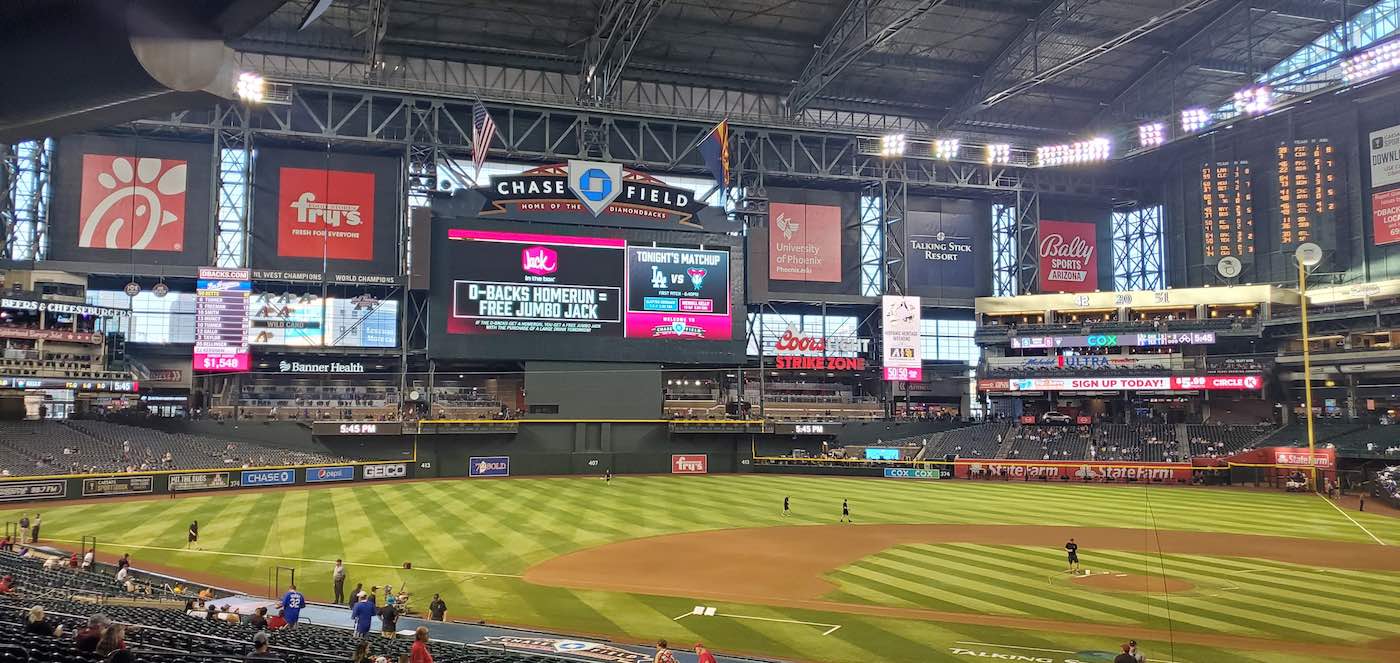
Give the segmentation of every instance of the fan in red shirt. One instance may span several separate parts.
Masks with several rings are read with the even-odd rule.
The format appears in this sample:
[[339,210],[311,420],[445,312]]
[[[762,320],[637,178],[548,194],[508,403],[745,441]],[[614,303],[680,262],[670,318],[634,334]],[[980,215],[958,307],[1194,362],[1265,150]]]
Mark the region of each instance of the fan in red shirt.
[[281,615],[281,611],[280,611],[276,614],[267,618],[267,629],[273,631],[287,627],[287,620]]
[[708,651],[701,642],[695,645],[695,649],[698,659],[698,663],[717,663],[716,659],[713,654]]
[[428,640],[428,628],[420,626],[415,630],[414,637],[414,641],[411,647],[410,659],[410,663],[433,663],[433,658],[427,646]]

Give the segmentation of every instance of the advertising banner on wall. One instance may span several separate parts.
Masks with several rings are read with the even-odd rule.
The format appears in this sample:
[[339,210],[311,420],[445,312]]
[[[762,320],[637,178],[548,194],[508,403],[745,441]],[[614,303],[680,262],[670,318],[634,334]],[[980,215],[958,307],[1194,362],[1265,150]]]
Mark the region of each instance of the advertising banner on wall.
[[1026,462],[992,460],[973,463],[960,464],[955,467],[955,476],[962,478],[1001,477],[1027,480],[1124,481],[1189,481],[1193,474],[1191,465],[1171,463],[1137,463],[1131,466],[1095,462],[1049,461],[1032,463]]
[[1012,349],[1043,349],[1101,347],[1160,347],[1180,345],[1205,345],[1214,344],[1217,339],[1216,332],[1180,332],[1047,336],[1015,336],[1010,339]]
[[672,474],[704,474],[708,473],[708,458],[707,454],[672,454]]
[[49,232],[49,259],[61,260],[195,266],[210,262],[209,240],[212,234],[212,148],[210,142],[189,142],[79,135],[59,139],[54,167]]
[[384,156],[271,149],[259,149],[256,161],[253,197],[254,211],[252,261],[254,269],[294,272],[326,273],[329,281],[343,283],[380,282],[382,276],[399,274],[400,158]]
[[882,297],[882,313],[883,379],[891,381],[922,382],[921,326],[921,303],[918,297],[886,295]]
[[1400,124],[1370,133],[1370,151],[1371,209],[1375,244],[1382,245],[1400,242]]
[[169,490],[178,492],[227,488],[231,485],[229,472],[207,472],[205,473],[173,474],[168,476],[168,484]]
[[[1257,375],[1208,375],[1202,376],[1087,377],[1063,378],[1013,378],[1006,381],[1010,391],[1194,391],[1198,390],[1217,391],[1256,391],[1263,388],[1263,379]],[[985,389],[997,386],[986,380]],[[979,388],[984,388],[983,381],[979,381]]]
[[[618,227],[729,230],[733,227],[720,208],[712,205],[718,197],[712,197],[709,202],[697,199],[693,190],[671,185],[652,175],[612,162],[573,160],[566,163],[541,166],[516,174],[493,176],[488,184],[473,188],[481,204],[475,209],[453,209],[445,216],[505,217],[554,223],[602,225]],[[453,181],[460,166],[450,160],[442,170]],[[461,200],[445,206],[434,205],[435,216],[461,205]]]
[[510,460],[508,456],[492,456],[488,457],[470,457],[469,462],[469,477],[475,478],[486,477],[505,477],[510,475]]
[[1096,227],[1093,223],[1040,220],[1038,238],[1039,272],[1039,290],[1043,293],[1068,292],[1093,292],[1098,286]]
[[841,246],[842,242],[841,209],[836,206],[772,202],[769,208],[769,279],[777,281],[797,281],[839,283],[842,279]]
[[942,211],[910,211],[906,213],[907,246],[906,251],[908,292],[919,296],[946,299],[966,299],[979,295],[979,276],[984,270],[980,269],[978,228],[973,201],[939,201]]
[[38,480],[34,481],[16,481],[0,483],[0,502],[64,498],[66,494],[67,482],[63,480]]
[[83,479],[81,493],[83,497],[98,496],[114,496],[152,493],[153,489],[154,477],[149,475],[130,476]]

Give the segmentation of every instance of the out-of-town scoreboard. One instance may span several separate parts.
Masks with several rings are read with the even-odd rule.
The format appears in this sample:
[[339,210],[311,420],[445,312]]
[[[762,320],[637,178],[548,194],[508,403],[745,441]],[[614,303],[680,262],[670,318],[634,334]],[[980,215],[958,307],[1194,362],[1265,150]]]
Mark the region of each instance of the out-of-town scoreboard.
[[1204,231],[1203,248],[1205,258],[1222,258],[1231,256],[1245,260],[1254,253],[1254,216],[1251,183],[1251,169],[1247,160],[1203,164],[1201,171],[1201,205]]

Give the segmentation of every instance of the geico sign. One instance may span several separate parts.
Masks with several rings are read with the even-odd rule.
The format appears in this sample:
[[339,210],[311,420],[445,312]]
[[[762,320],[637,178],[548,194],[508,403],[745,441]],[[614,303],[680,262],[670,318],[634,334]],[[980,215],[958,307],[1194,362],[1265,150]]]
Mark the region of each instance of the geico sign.
[[372,465],[367,465],[363,467],[363,479],[370,479],[404,478],[407,475],[406,464],[400,463],[398,464]]

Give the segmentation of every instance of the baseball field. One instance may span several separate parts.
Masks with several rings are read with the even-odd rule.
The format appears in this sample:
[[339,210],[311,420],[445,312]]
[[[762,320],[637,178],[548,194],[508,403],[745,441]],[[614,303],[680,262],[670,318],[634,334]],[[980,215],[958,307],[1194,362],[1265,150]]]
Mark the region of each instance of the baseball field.
[[[1151,661],[1208,662],[1400,661],[1400,548],[1400,518],[1340,509],[1317,495],[1235,489],[715,475],[699,477],[558,478],[405,482],[310,489],[270,489],[164,498],[27,506],[43,513],[43,539],[73,546],[84,536],[96,536],[104,557],[130,551],[136,566],[179,573],[224,586],[265,594],[271,568],[295,567],[300,588],[314,601],[331,599],[330,564],[340,556],[350,565],[350,584],[408,586],[420,608],[435,591],[449,604],[449,618],[532,626],[623,641],[703,642],[720,651],[805,661],[914,663],[985,658],[1038,661],[1109,661],[1119,642],[1135,637]],[[1075,537],[1087,575],[1068,575],[1062,545]],[[200,550],[184,550],[189,521],[200,521]],[[855,524],[838,524],[842,498],[849,500]],[[793,515],[781,515],[783,497],[791,496]],[[0,517],[17,521],[19,509],[9,508]]]

